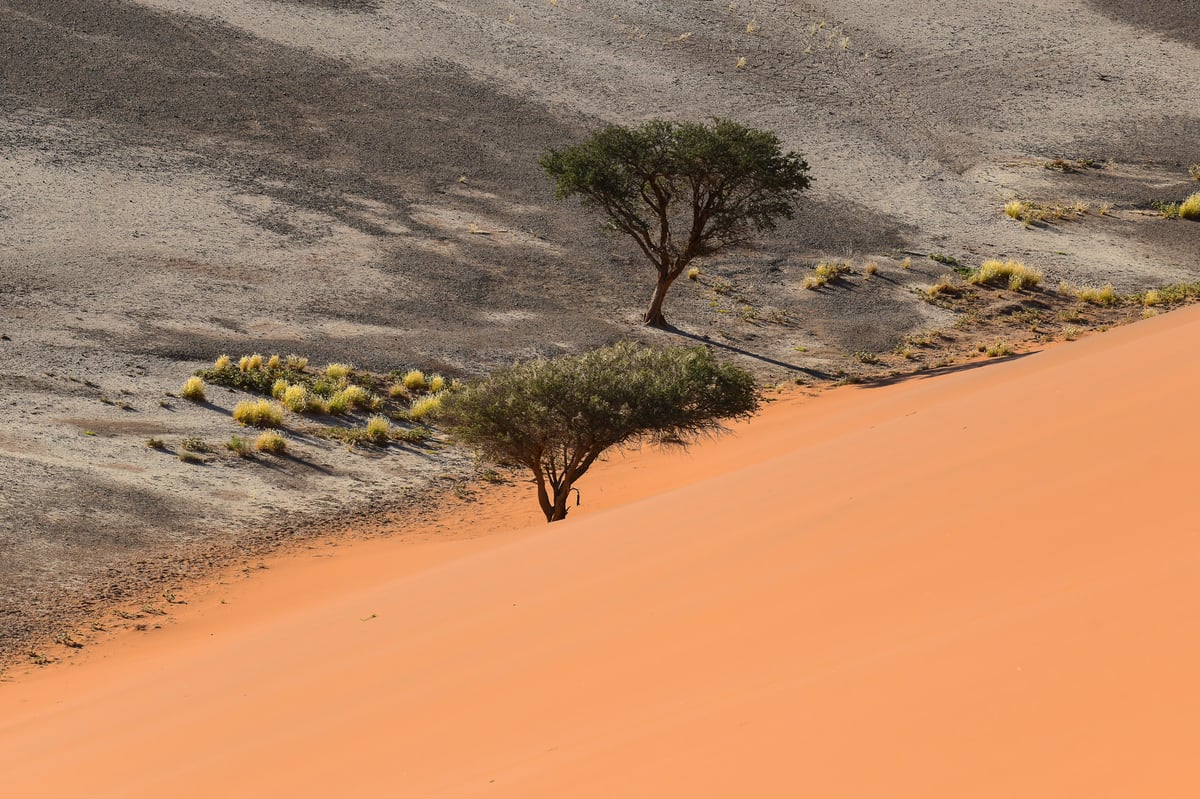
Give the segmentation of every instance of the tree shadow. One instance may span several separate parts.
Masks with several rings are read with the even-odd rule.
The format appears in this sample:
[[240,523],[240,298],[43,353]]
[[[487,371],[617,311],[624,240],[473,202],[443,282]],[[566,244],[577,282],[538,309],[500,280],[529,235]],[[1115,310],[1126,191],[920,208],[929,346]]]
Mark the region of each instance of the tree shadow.
[[973,370],[997,364],[1017,360],[1035,354],[1036,350],[982,360],[925,369],[908,373],[870,378],[860,378],[854,381],[853,385],[866,388],[878,388],[918,379],[924,379]]
[[699,335],[682,330],[668,323],[664,326],[655,329],[713,347],[717,348],[759,361],[766,364],[802,373],[819,380],[834,380],[838,376],[822,371],[786,362],[730,344],[714,340],[710,337],[705,335]]

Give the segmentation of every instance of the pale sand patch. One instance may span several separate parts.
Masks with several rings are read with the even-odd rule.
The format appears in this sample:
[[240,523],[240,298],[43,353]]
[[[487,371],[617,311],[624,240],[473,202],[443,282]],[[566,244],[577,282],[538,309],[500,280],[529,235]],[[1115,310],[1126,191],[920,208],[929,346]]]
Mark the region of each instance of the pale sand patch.
[[0,690],[0,769],[11,792],[95,796],[409,795],[414,796],[707,796],[938,797],[1187,796],[1196,788],[1192,756],[1200,646],[1192,632],[1200,601],[1193,587],[1200,549],[1190,497],[1200,433],[1188,423],[1200,376],[1187,366],[1200,328],[1200,308],[1191,308],[1031,356],[935,379],[784,399],[730,437],[683,453],[645,453],[617,459],[584,478],[585,504],[564,524],[513,530],[537,516],[533,502],[518,489],[452,531],[457,540],[412,542],[435,531],[416,527],[403,538],[343,548],[334,557],[281,560],[253,581],[213,586],[171,630],[102,647],[78,666],[46,670]]

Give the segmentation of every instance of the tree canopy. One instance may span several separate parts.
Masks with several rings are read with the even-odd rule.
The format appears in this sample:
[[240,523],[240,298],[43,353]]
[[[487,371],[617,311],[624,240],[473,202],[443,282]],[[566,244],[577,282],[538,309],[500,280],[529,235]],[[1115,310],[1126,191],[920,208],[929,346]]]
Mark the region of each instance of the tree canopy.
[[502,370],[446,398],[440,415],[446,428],[456,440],[474,447],[485,457],[504,464],[528,467],[537,486],[539,503],[549,523],[566,517],[570,493],[575,483],[607,448],[647,440],[682,443],[722,430],[722,420],[751,416],[760,402],[752,375],[733,365],[720,362],[704,347],[655,348],[624,342],[581,355],[531,361]]
[[615,228],[630,236],[659,272],[655,290],[643,321],[650,326],[666,326],[662,305],[670,285],[694,259],[747,241],[753,233],[774,229],[779,219],[792,217],[794,204],[809,184],[808,163],[796,152],[784,152],[774,132],[751,129],[726,119],[716,119],[710,124],[656,120],[634,128],[610,124],[579,145],[547,152],[540,163],[554,181],[559,198],[579,196],[586,205],[601,209]]

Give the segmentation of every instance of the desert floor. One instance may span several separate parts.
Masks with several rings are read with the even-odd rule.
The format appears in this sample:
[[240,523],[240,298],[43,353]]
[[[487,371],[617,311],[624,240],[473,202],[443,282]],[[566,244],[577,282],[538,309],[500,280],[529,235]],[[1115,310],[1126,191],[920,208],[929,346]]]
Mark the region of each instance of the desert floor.
[[198,590],[175,624],[152,636],[128,633],[70,662],[35,671],[0,689],[0,772],[13,795],[114,797],[312,795],[482,796],[1189,797],[1198,789],[1193,753],[1200,646],[1194,633],[1200,544],[1190,497],[1199,435],[1189,422],[1200,375],[1188,365],[1200,328],[1198,306],[1005,362],[880,388],[842,387],[811,397],[793,393],[729,436],[683,452],[629,453],[586,476],[588,502],[560,525],[535,525],[528,498],[505,489],[476,513],[447,519],[457,532],[420,543],[380,539],[278,559],[252,580],[233,573]]

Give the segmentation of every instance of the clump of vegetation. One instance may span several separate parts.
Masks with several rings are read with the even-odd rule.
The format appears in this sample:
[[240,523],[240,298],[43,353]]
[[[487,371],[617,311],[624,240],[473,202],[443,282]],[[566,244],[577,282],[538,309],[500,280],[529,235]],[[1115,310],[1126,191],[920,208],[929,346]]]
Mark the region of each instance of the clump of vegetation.
[[284,378],[277,378],[272,385],[270,395],[276,399],[282,399],[291,386],[291,384]]
[[1150,289],[1141,295],[1141,301],[1144,306],[1149,307],[1162,304],[1164,300],[1161,292],[1156,289]]
[[813,273],[805,278],[803,285],[804,289],[817,289],[840,279],[842,275],[847,274],[852,270],[848,262],[821,262],[815,268]]
[[236,435],[232,435],[225,447],[239,457],[247,458],[250,454],[251,448],[248,441]]
[[287,445],[286,439],[280,434],[274,431],[265,431],[257,436],[254,442],[254,449],[260,452],[272,454],[280,454],[286,451]]
[[1179,203],[1168,202],[1156,200],[1151,203],[1151,207],[1159,213],[1165,219],[1179,218],[1181,215]]
[[880,363],[879,358],[875,353],[868,351],[857,351],[853,353],[852,357],[859,362],[868,365],[874,365]]
[[342,363],[330,363],[325,367],[324,374],[329,380],[340,381],[347,379],[354,371],[353,365]]
[[187,451],[207,453],[212,451],[212,447],[207,444],[203,439],[196,437],[189,437],[181,440],[180,444],[180,448]]
[[388,396],[392,399],[399,399],[407,396],[408,392],[403,383],[398,382],[391,385],[388,390]]
[[1012,350],[1006,342],[998,341],[985,348],[985,354],[989,357],[1001,357],[1013,354]]
[[410,391],[424,391],[427,387],[427,382],[424,373],[416,369],[412,369],[403,376],[402,381],[404,388]]
[[266,368],[271,371],[276,371],[282,368],[281,357],[276,354],[272,354],[266,363]]
[[447,395],[442,418],[453,436],[496,462],[523,466],[532,472],[540,506],[548,522],[564,519],[574,484],[608,448],[646,440],[662,443],[680,443],[722,430],[722,420],[748,417],[758,409],[759,398],[752,375],[737,367],[721,363],[704,347],[656,349],[627,342],[576,356],[534,361],[498,371],[479,383]]
[[878,264],[874,261],[872,261],[867,263],[864,270],[865,276],[867,278],[869,278],[877,273],[878,269]]
[[1178,214],[1182,219],[1196,220],[1200,219],[1200,192],[1195,192],[1188,197],[1179,205]]
[[146,446],[152,449],[161,450],[165,448],[165,442],[161,439],[151,437],[146,440]]
[[911,269],[912,261],[911,257],[905,257],[900,264],[901,269],[906,270]]
[[206,401],[205,388],[205,383],[203,379],[197,376],[193,376],[188,379],[180,390],[180,396],[190,401],[197,402],[202,402]]
[[1096,305],[1109,306],[1116,304],[1118,297],[1112,284],[1110,283],[1100,287],[1087,287],[1081,288],[1076,291],[1076,297],[1080,300],[1084,302]]
[[214,362],[213,368],[217,370],[223,370],[227,368],[231,365],[231,360],[229,356],[225,354],[221,354]]
[[181,450],[178,454],[179,461],[190,464],[202,464],[206,462],[202,457],[192,452],[184,450]]
[[1029,209],[1029,204],[1020,200],[1014,199],[1007,202],[1004,207],[1004,213],[1012,219],[1021,220]]
[[960,266],[960,261],[954,256],[941,253],[932,253],[927,257],[935,262],[952,267]]
[[442,406],[443,394],[430,394],[419,398],[413,401],[409,409],[409,416],[413,421],[418,421],[430,415],[436,414]]
[[256,354],[242,356],[239,361],[239,370],[244,373],[254,371],[261,370],[263,366],[263,356],[260,354]]
[[232,415],[234,420],[244,425],[258,427],[279,427],[282,423],[283,408],[275,403],[265,399],[240,401],[235,407]]
[[1200,163],[1192,163],[1189,168],[1189,173],[1190,177],[1194,180],[1200,181]]
[[1020,261],[1012,260],[1007,261],[987,260],[967,278],[970,283],[976,285],[990,285],[1007,284],[1008,288],[1015,291],[1038,286],[1044,277],[1041,271],[1028,267]]
[[389,420],[386,416],[380,415],[374,415],[368,421],[365,427],[365,432],[368,438],[379,444],[385,443],[389,440],[391,433],[391,425]]
[[924,291],[930,299],[937,299],[943,296],[957,296],[963,294],[963,288],[959,285],[948,275],[943,275],[937,282]]
[[447,386],[447,381],[443,376],[435,374],[429,378],[428,392],[433,393],[437,393],[443,391]]
[[308,358],[293,354],[289,354],[285,360],[285,368],[292,371],[301,372],[307,368],[308,362]]
[[687,278],[692,281],[698,281],[701,271],[699,267],[690,267],[687,272]]

